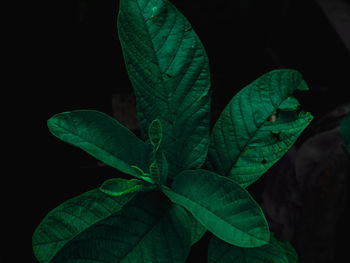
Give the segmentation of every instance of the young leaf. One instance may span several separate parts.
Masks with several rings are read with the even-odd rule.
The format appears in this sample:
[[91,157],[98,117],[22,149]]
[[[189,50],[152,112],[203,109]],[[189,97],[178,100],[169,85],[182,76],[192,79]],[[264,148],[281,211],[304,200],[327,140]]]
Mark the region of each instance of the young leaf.
[[247,191],[231,180],[227,178],[206,170],[197,169],[199,170],[186,170],[179,174],[175,179],[170,189],[164,186],[161,190],[168,196],[171,201],[184,207],[205,227],[215,235],[227,242],[234,245],[244,247],[254,247],[263,245],[269,242],[270,234],[267,222],[260,207],[250,195]]
[[209,169],[232,179],[243,187],[246,187],[254,182],[286,153],[313,118],[310,113],[299,112],[299,102],[292,95],[295,90],[307,90],[308,88],[300,73],[294,70],[274,70],[264,75],[237,93],[225,108],[221,114],[213,129],[211,136],[211,141],[206,162]]
[[153,149],[153,161],[151,164],[149,169],[151,178],[156,182],[161,185],[166,184],[167,180],[168,170],[168,166],[166,158],[161,147],[163,134],[161,121],[159,119],[155,119],[151,124],[148,132],[151,145],[152,143]]
[[167,181],[168,170],[168,166],[166,158],[163,152],[161,151],[157,151],[154,156],[154,160],[151,164],[149,169],[151,178],[160,185],[166,185]]
[[[208,263],[229,263],[234,262],[257,263],[291,263],[297,262],[292,259],[296,256],[295,250],[293,256],[289,254],[287,255],[291,250],[287,250],[281,246],[279,241],[271,235],[271,240],[269,244],[260,247],[252,248],[243,248],[231,245],[213,236],[210,241],[208,251]],[[284,242],[283,245],[287,245]],[[289,257],[291,260],[293,261],[289,261]]]
[[153,146],[154,150],[157,151],[161,144],[163,135],[162,125],[160,120],[158,119],[154,119],[156,120],[153,120],[149,127],[148,134],[150,141]]
[[157,186],[153,184],[150,184],[141,180],[136,179],[126,180],[128,179],[118,178],[113,178],[105,181],[100,188],[101,191],[108,195],[115,196],[119,196],[124,195],[130,193],[140,192],[145,191],[154,190]]
[[208,58],[202,44],[186,18],[167,0],[121,0],[118,18],[118,32],[128,73],[135,92],[138,115],[142,138],[146,139],[148,127],[153,120],[157,118],[161,119],[163,126],[163,147],[169,166],[169,175],[171,179],[184,169],[198,168],[204,163],[209,144],[210,98],[209,90],[210,84],[210,78]]
[[52,262],[52,260],[60,250],[84,231],[99,222],[120,211],[125,204],[134,197],[134,194],[126,194],[122,196],[114,197],[104,194],[98,189],[94,189],[71,199],[63,203],[48,213],[36,229],[33,235],[32,240],[33,250],[36,257],[40,263],[47,263]]
[[340,126],[340,131],[342,138],[343,138],[345,147],[350,147],[350,111],[348,111],[346,116],[342,119]]
[[130,262],[135,263],[146,263],[150,262],[169,263],[184,263],[188,255],[190,248],[190,233],[181,225],[186,214],[183,208],[172,204],[158,192],[151,192],[141,193],[127,204],[122,210],[96,223],[79,234],[62,248],[56,255],[51,262],[54,263],[83,262],[126,263]]
[[[145,143],[135,136],[132,132],[122,125],[116,120],[104,113],[92,110],[75,110],[77,111],[66,112],[55,115],[47,121],[48,127],[51,133],[60,139],[82,149],[101,161],[123,172],[138,178],[144,178],[149,168],[152,158],[152,149],[151,145]],[[150,183],[149,177],[144,179]]]

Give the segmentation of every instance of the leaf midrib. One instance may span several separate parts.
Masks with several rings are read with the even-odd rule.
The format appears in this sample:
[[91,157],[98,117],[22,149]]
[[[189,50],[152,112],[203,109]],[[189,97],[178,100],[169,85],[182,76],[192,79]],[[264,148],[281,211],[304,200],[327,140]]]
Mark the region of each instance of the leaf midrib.
[[[152,50],[156,59],[157,63],[157,67],[161,76],[160,76],[162,87],[165,87],[165,84],[162,71],[161,71],[159,59],[157,55],[156,49],[152,39],[151,34],[149,30],[149,28],[145,20],[144,20],[144,24],[148,35],[151,43],[152,43]],[[143,19],[145,19],[144,18],[142,10],[139,4],[138,0],[136,0],[136,2],[139,12]],[[167,95],[166,100],[166,102],[168,110],[168,113],[171,113],[170,108],[169,98]],[[168,36],[166,40],[167,42],[168,38]],[[146,4],[148,5],[150,2]],[[167,4],[166,2],[165,4]]]
[[[227,225],[234,228],[235,229],[240,232],[248,235],[254,238],[255,239],[263,241],[266,243],[266,240],[259,238],[248,232],[246,232],[233,225],[232,225],[221,218],[214,213],[209,210],[205,207],[182,194],[180,194],[170,189],[162,188],[165,190],[163,191],[168,191],[174,194],[179,196],[181,199],[181,197],[185,200],[192,204],[197,205],[201,208],[202,208],[206,211],[207,211],[212,215],[213,215],[220,220],[219,221],[223,223],[225,225]],[[197,217],[197,215],[191,213],[199,222],[203,221],[201,219]]]

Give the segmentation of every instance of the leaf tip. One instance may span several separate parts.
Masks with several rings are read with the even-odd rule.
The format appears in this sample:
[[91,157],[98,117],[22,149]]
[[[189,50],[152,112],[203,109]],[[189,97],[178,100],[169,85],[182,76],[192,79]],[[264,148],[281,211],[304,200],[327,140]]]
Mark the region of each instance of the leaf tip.
[[65,113],[54,114],[51,118],[49,118],[46,123],[48,129],[54,136],[58,136],[58,131],[60,127],[61,125],[62,127],[62,114],[67,114]]
[[149,131],[148,132],[150,141],[152,145],[156,148],[158,148],[161,143],[163,134],[162,125],[160,119],[156,118],[151,123],[149,127]]
[[300,84],[298,85],[297,90],[304,91],[308,91],[309,89],[309,88],[305,80],[301,80]]

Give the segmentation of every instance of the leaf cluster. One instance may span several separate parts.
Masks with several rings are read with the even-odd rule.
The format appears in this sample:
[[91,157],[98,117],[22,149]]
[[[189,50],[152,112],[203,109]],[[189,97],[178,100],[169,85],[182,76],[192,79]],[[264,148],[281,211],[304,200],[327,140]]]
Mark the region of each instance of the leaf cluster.
[[104,163],[134,178],[129,180],[120,178],[109,179],[99,187],[67,201],[49,212],[33,233],[33,248],[36,258],[42,263],[77,262],[123,262],[144,263],[148,262],[175,263],[184,263],[192,245],[199,241],[207,230],[213,234],[209,245],[208,262],[296,262],[297,258],[294,250],[288,242],[279,241],[271,233],[261,208],[245,188],[255,182],[276,162],[285,154],[312,119],[311,114],[301,111],[299,101],[293,96],[294,90],[308,90],[307,86],[300,73],[294,70],[285,69],[272,71],[262,76],[235,95],[222,112],[212,131],[210,131],[210,78],[208,58],[202,44],[186,18],[168,0],[121,0],[118,18],[118,30],[127,70],[136,95],[137,108],[142,138],[136,136],[116,120],[101,112],[90,110],[78,110],[57,114],[48,120],[48,127],[51,133],[60,139],[80,148]]

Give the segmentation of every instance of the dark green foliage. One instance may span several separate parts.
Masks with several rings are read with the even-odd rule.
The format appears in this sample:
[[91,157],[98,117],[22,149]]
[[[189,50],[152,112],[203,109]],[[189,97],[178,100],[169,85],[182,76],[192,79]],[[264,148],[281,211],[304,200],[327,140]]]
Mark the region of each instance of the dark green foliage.
[[222,175],[229,177],[239,183],[242,187],[246,187],[254,182],[286,153],[293,144],[304,129],[312,119],[311,113],[299,112],[299,101],[291,95],[296,90],[307,90],[308,88],[300,73],[293,70],[275,70],[264,75],[243,89],[230,101],[221,114],[213,129],[211,136],[211,142],[206,163],[210,169]]
[[[288,242],[279,241],[271,234],[261,208],[244,188],[254,182],[286,153],[312,119],[311,114],[300,111],[300,104],[293,94],[294,90],[308,90],[307,86],[300,73],[294,70],[275,70],[264,75],[240,91],[224,109],[209,136],[210,100],[210,77],[207,55],[198,37],[185,17],[167,0],[121,0],[118,19],[118,30],[127,69],[136,94],[138,116],[141,130],[142,140],[117,121],[103,113],[90,110],[79,110],[57,114],[48,120],[49,130],[58,138],[80,148],[106,164],[134,177],[130,180],[118,178],[107,180],[102,186],[65,202],[47,214],[33,234],[33,249],[38,262],[87,263],[99,262],[112,263],[126,262],[139,263],[184,263],[192,245],[199,241],[208,229],[213,235],[209,248],[209,262],[225,262],[240,261],[252,263],[264,262],[289,263],[297,261],[296,253]],[[345,120],[341,129],[346,135],[347,131]],[[211,171],[200,169],[204,162]]]

